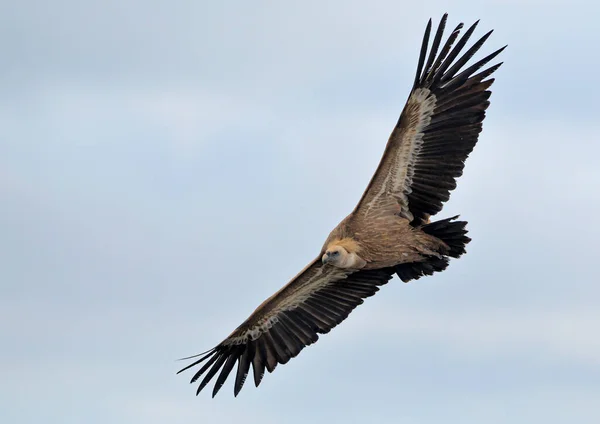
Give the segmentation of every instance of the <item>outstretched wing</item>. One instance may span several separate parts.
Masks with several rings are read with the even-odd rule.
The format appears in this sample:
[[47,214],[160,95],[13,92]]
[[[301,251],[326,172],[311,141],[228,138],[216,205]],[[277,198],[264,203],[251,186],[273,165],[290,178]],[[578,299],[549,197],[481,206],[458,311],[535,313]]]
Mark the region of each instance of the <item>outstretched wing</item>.
[[499,54],[506,46],[494,52],[460,72],[462,68],[481,47],[493,31],[488,32],[459,58],[460,54],[479,22],[471,26],[452,49],[463,25],[458,24],[438,53],[447,18],[446,13],[441,20],[425,64],[431,29],[431,19],[427,26],[423,41],[414,84],[408,100],[390,137],[383,156],[377,169],[354,212],[359,217],[371,219],[384,214],[393,213],[405,217],[415,225],[426,223],[429,217],[440,211],[443,203],[449,199],[450,193],[456,186],[455,179],[462,174],[465,161],[477,142],[491,93],[488,89],[495,80],[487,79],[501,64],[494,65],[477,74],[478,70]]
[[197,394],[205,387],[220,369],[213,391],[213,398],[220,389],[237,362],[237,371],[234,386],[234,395],[239,394],[252,364],[255,386],[260,385],[265,369],[271,373],[278,364],[285,364],[305,347],[317,341],[319,333],[326,333],[345,319],[354,308],[363,302],[364,298],[371,296],[378,291],[378,287],[388,282],[396,271],[390,269],[359,271],[355,273],[323,264],[318,257],[285,286],[259,306],[246,321],[221,343],[209,351],[195,356],[201,358],[177,372],[179,373],[206,361],[191,379],[192,384],[206,373],[198,387]]

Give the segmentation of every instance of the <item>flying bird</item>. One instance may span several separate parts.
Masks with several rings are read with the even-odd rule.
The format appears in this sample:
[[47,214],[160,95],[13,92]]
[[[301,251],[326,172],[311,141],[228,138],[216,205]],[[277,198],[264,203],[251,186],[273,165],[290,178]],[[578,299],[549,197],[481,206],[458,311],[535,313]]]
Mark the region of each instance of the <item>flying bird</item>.
[[454,217],[431,222],[430,217],[438,213],[456,186],[456,178],[462,174],[465,161],[477,142],[491,94],[489,89],[495,79],[488,78],[502,63],[477,72],[499,54],[505,46],[462,70],[493,32],[488,32],[460,55],[479,22],[475,22],[456,43],[463,24],[458,25],[442,45],[442,39],[447,17],[447,13],[441,19],[427,55],[432,26],[430,19],[426,27],[413,86],[401,115],[388,141],[377,169],[356,207],[329,235],[316,258],[286,285],[266,300],[236,329],[224,340],[211,350],[185,359],[199,358],[178,372],[202,365],[191,379],[192,384],[202,377],[196,395],[219,373],[212,392],[214,398],[237,363],[233,395],[238,396],[252,365],[255,386],[259,385],[266,370],[271,372],[280,364],[284,364],[344,320],[355,307],[374,294],[395,275],[405,282],[445,270],[450,258],[461,257],[469,240],[465,222]]

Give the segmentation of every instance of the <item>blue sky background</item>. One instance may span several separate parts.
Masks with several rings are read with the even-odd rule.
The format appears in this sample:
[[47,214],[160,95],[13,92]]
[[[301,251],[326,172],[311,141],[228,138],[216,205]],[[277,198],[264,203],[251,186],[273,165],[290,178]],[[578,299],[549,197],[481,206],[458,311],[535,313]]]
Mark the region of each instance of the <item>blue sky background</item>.
[[[600,329],[598,259],[600,188],[597,70],[600,66],[597,23],[600,8],[591,2],[561,1],[424,2],[377,1],[229,2],[103,1],[26,1],[0,3],[0,199],[0,421],[4,423],[150,423],[231,422],[260,423],[399,422],[422,423],[595,423],[600,421]],[[484,53],[506,44],[483,133],[441,218],[459,213],[468,221],[472,240],[466,256],[452,263],[446,272],[406,285],[396,279],[312,347],[265,378],[258,390],[249,382],[236,400],[229,380],[215,400],[187,384],[190,374],[175,376],[182,364],[174,359],[211,348],[316,255],[327,234],[355,205],[377,164],[386,141],[408,95],[427,18],[438,21],[444,11],[450,12],[449,26],[482,18],[477,36],[495,27]]]

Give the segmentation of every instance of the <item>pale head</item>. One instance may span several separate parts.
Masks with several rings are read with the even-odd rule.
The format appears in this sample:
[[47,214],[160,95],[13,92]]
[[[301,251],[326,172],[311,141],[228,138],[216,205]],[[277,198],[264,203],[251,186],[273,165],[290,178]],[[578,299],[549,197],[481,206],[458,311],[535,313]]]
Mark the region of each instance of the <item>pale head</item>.
[[353,249],[354,245],[349,243],[345,240],[333,242],[328,245],[322,257],[323,264],[328,264],[340,268],[344,268],[361,269],[366,265],[366,261],[359,257],[356,251],[358,249]]
[[345,248],[339,245],[331,244],[322,256],[322,260],[323,264],[329,264],[337,267],[344,268],[344,265],[347,261],[349,254]]

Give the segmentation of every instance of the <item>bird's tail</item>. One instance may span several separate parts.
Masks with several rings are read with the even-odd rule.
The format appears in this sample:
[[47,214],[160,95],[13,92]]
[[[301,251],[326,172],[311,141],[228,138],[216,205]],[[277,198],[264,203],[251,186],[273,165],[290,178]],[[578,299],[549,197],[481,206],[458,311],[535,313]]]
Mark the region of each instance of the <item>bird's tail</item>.
[[466,252],[465,247],[471,239],[465,235],[469,232],[466,229],[467,221],[454,221],[458,216],[453,217],[430,223],[425,225],[420,228],[422,231],[443,241],[450,249],[441,256],[430,256],[425,261],[401,264],[395,267],[396,273],[401,280],[405,282],[427,275],[431,275],[435,272],[443,271],[448,265],[450,257],[457,258]]

